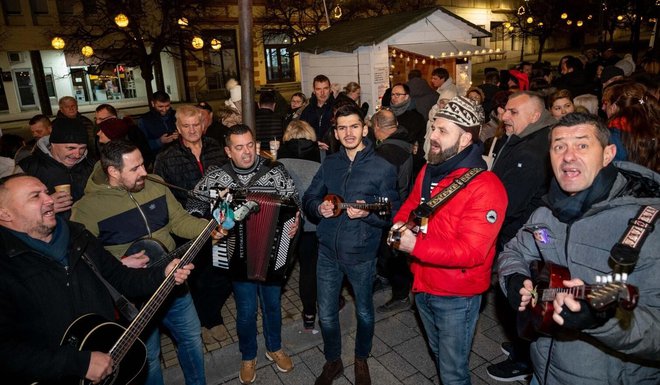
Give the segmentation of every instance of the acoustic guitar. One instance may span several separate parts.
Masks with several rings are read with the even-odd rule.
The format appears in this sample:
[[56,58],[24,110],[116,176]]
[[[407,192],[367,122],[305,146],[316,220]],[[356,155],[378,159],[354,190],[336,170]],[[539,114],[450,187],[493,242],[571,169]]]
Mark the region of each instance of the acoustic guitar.
[[339,216],[342,211],[350,207],[368,211],[374,211],[378,213],[378,215],[385,215],[391,212],[391,204],[387,197],[377,197],[375,203],[346,203],[340,196],[333,194],[328,194],[322,200],[331,202],[334,206],[333,213],[333,217]]
[[585,285],[569,288],[563,286],[563,280],[571,280],[570,273],[566,267],[548,263],[544,264],[540,263],[537,284],[532,293],[532,299],[524,311],[518,313],[517,322],[518,332],[521,337],[528,340],[532,340],[540,334],[551,335],[555,332],[558,326],[552,318],[554,310],[553,301],[558,293],[568,293],[573,295],[575,299],[584,299],[593,310],[602,311],[617,305],[626,310],[631,310],[636,307],[639,296],[638,289],[634,286],[625,283],[627,276],[622,275],[598,277],[596,285]]
[[[182,255],[179,263],[167,276],[152,296],[141,309],[129,326],[125,328],[117,323],[111,322],[96,314],[87,314],[80,317],[73,322],[66,331],[61,341],[61,345],[70,345],[81,351],[96,351],[107,352],[111,357],[115,365],[112,374],[97,384],[106,385],[128,385],[140,374],[146,361],[146,348],[143,342],[138,338],[152,319],[175,286],[174,272],[181,266],[189,264],[195,257],[218,224],[217,220],[212,218],[196,239],[191,242],[189,247]],[[68,381],[60,381],[59,384],[68,384],[91,385],[92,381],[76,378]],[[169,255],[165,258],[171,259],[176,256]]]

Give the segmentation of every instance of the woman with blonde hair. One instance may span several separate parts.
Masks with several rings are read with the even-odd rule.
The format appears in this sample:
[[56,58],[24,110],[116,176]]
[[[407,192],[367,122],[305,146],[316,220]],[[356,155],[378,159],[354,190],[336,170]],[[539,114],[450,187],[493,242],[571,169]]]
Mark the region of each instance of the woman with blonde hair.
[[320,153],[315,132],[313,128],[306,121],[300,120],[293,120],[288,125],[285,130],[283,138],[283,142],[278,151],[278,158],[290,158],[305,159],[320,162]]
[[360,107],[362,111],[364,116],[367,116],[369,106],[367,102],[360,104],[361,86],[356,82],[349,82],[344,88],[343,93],[355,102]]

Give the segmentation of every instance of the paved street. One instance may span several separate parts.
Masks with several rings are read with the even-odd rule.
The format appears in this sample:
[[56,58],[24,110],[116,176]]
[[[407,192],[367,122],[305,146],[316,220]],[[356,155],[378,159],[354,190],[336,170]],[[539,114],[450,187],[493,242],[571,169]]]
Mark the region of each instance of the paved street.
[[[439,384],[436,371],[427,349],[420,322],[412,309],[383,315],[376,312],[376,326],[372,355],[368,360],[374,385],[414,384]],[[283,329],[282,334],[284,349],[291,355],[296,368],[288,374],[279,373],[274,365],[265,359],[263,338],[259,336],[258,370],[256,384],[271,385],[311,385],[322,369],[324,362],[321,334],[302,333],[301,304],[298,292],[298,269],[296,268],[285,289],[282,300],[283,318]],[[494,384],[504,384],[491,379],[486,372],[486,367],[505,358],[499,346],[504,339],[502,329],[495,319],[492,293],[489,293],[479,321],[470,359],[473,385]],[[235,326],[235,303],[231,297],[222,311],[230,335],[224,342],[206,346],[208,352],[205,356],[208,385],[229,384],[239,384],[238,375],[241,357],[239,352]],[[343,376],[336,380],[334,384],[345,385],[354,384],[353,365],[353,350],[356,325],[352,298],[346,292],[347,304],[340,314],[342,330],[343,361],[346,366]],[[163,345],[165,384],[170,385],[184,384],[172,342],[164,336]],[[389,290],[375,293],[374,300],[376,306],[383,304],[389,297]]]

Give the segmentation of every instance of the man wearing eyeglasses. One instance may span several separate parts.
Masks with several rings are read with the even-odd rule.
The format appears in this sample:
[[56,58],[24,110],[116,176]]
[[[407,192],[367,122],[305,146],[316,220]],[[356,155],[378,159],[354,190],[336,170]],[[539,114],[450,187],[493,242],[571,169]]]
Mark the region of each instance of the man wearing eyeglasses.
[[[418,148],[417,153],[413,148],[413,156],[416,160],[423,159],[424,153],[422,146],[424,142],[424,138],[426,131],[426,120],[416,109],[415,104],[410,95],[410,89],[406,84],[398,83],[392,88],[391,99],[391,110],[395,114],[398,124],[406,128],[408,132],[408,140],[413,146]],[[414,161],[414,165],[420,165],[412,171],[416,173],[424,162]]]

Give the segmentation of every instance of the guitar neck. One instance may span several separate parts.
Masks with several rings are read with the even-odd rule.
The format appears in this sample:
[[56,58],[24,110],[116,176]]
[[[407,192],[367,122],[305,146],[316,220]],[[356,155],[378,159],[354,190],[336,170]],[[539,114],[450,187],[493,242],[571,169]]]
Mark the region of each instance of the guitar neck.
[[340,203],[339,205],[340,209],[345,210],[343,209],[350,208],[358,208],[356,209],[371,211],[378,210],[382,209],[384,205],[379,203],[370,203],[372,204],[366,203]]
[[577,299],[585,299],[590,291],[590,286],[584,285],[569,288],[565,287],[561,288],[548,288],[544,290],[541,297],[541,301],[545,302],[549,302],[553,301],[558,293],[566,293],[571,294]]
[[180,260],[179,264],[170,272],[149,300],[143,307],[110,351],[109,353],[115,362],[121,362],[125,355],[153,317],[172,290],[176,284],[174,274],[177,269],[190,263],[195,257],[218,224],[214,218],[206,226],[202,232],[192,243]]

